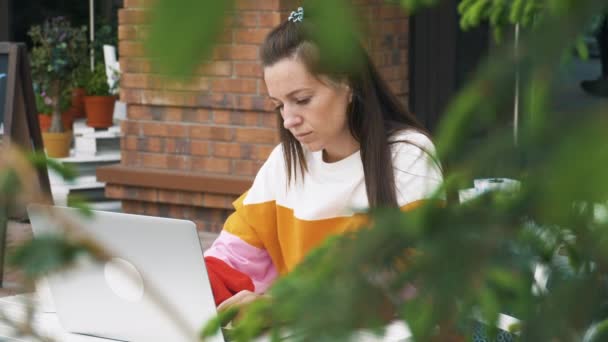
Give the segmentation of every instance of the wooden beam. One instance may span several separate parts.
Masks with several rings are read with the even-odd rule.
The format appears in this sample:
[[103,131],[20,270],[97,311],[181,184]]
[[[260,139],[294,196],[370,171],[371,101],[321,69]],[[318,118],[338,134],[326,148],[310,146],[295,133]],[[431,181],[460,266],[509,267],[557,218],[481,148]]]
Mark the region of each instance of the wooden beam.
[[130,167],[118,164],[108,166],[98,167],[96,173],[98,181],[114,184],[129,186],[196,192],[200,192],[231,195],[240,195],[249,189],[253,182],[253,178],[232,176],[214,175],[168,170],[153,170],[144,168]]

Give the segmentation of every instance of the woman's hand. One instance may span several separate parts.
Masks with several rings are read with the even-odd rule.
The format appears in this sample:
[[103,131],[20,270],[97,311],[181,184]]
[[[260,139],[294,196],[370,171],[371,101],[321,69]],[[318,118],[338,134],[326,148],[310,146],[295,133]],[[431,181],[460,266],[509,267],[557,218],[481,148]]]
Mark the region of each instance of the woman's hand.
[[257,299],[261,298],[263,296],[247,290],[242,290],[233,296],[229,298],[220,304],[217,308],[218,312],[222,312],[234,307],[240,308],[245,307]]

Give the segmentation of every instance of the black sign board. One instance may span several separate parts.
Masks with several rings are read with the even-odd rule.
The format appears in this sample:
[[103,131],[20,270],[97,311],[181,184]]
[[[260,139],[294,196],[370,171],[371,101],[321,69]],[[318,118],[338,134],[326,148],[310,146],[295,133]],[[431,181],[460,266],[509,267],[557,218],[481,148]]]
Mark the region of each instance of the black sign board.
[[[44,151],[38,120],[28,57],[25,44],[19,43],[0,42],[0,121],[3,125],[3,134],[0,138],[2,144],[12,143],[17,145],[26,151]],[[33,180],[39,184],[41,192],[52,202],[49,180],[46,168],[37,169],[37,179]],[[10,214],[14,218],[24,218],[25,212],[22,208],[18,208],[17,212]]]

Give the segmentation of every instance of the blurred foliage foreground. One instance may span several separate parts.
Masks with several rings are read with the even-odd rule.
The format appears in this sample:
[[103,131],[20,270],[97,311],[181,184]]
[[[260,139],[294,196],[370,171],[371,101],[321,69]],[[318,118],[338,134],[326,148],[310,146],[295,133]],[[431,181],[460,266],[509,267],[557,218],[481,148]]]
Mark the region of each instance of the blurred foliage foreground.
[[[552,105],[555,95],[555,79],[585,26],[605,7],[605,0],[462,0],[460,8],[463,27],[471,27],[487,20],[498,30],[509,24],[534,22],[534,27],[523,32],[517,56],[508,43],[489,55],[474,77],[449,106],[437,136],[438,156],[444,165],[446,181],[442,192],[452,194],[471,185],[473,178],[490,165],[497,165],[494,176],[507,176],[520,180],[522,185],[518,192],[490,192],[466,203],[438,206],[432,202],[412,212],[404,213],[393,210],[374,210],[372,226],[355,233],[331,239],[313,253],[292,273],[278,281],[270,290],[270,296],[249,306],[234,325],[231,334],[236,341],[247,341],[265,331],[277,340],[287,332],[293,340],[318,341],[347,340],[357,329],[366,328],[379,332],[392,316],[407,321],[416,341],[447,341],[455,335],[470,339],[475,321],[485,322],[492,336],[499,312],[519,318],[520,324],[509,328],[523,341],[598,341],[608,339],[608,220],[604,210],[608,197],[608,119],[603,106],[576,112],[566,112]],[[222,16],[231,9],[231,2],[175,1],[161,0],[157,5],[150,37],[150,53],[165,51],[166,59],[158,59],[169,73],[183,74],[183,67],[195,67],[211,46],[209,37],[219,31]],[[517,74],[521,85],[521,116],[517,144],[513,143],[512,127],[496,124],[506,108],[513,108],[513,89]],[[15,159],[1,164],[2,222],[10,199],[20,196],[10,178],[15,176]],[[304,2],[305,9],[315,5],[325,8],[328,20],[341,18],[343,1],[313,1]],[[31,243],[11,260],[27,270],[29,258],[42,248]],[[533,287],[534,269],[541,265],[550,276],[547,291]],[[430,0],[402,0],[401,4],[410,11],[437,2]],[[476,143],[470,139],[481,128],[491,130],[491,134]],[[236,313],[228,312],[206,326],[206,333],[218,327],[220,321]],[[165,39],[164,33],[180,31],[180,40]],[[331,26],[334,37],[339,37],[341,27],[350,28],[346,24]],[[413,286],[417,292],[406,300],[401,292]],[[49,241],[64,249],[72,250],[75,246]],[[48,271],[34,267],[32,278]]]

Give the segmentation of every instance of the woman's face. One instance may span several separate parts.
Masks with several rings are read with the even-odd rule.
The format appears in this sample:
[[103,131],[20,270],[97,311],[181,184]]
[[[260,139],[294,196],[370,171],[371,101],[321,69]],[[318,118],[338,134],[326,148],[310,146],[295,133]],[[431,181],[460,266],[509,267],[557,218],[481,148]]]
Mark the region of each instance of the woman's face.
[[347,120],[347,107],[351,99],[351,91],[347,85],[329,81],[323,78],[323,83],[307,70],[304,64],[296,58],[285,58],[270,66],[264,68],[264,76],[269,96],[274,105],[279,111],[283,119],[283,124],[301,144],[311,151],[325,150],[326,159],[335,161],[350,155],[358,149],[358,145],[349,130]]

